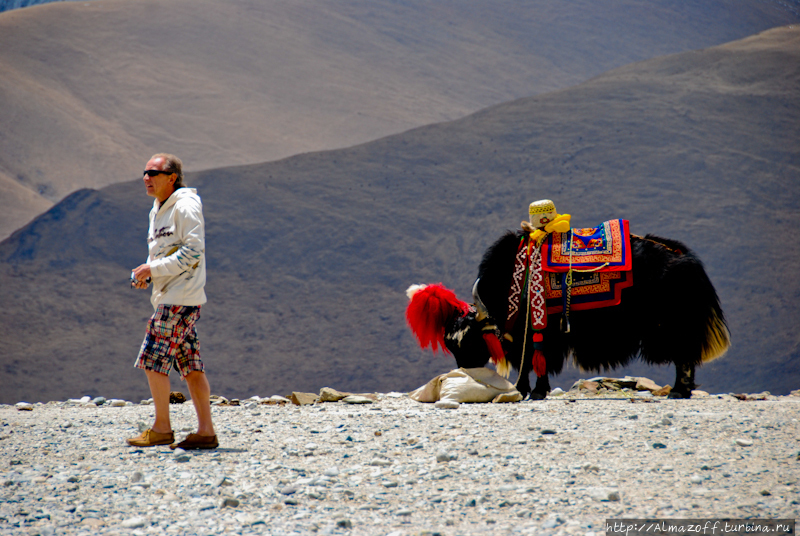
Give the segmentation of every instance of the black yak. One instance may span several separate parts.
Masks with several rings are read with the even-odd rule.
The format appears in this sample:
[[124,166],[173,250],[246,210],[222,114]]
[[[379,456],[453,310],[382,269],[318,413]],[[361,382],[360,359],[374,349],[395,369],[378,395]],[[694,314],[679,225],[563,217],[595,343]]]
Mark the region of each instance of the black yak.
[[[722,356],[730,345],[729,334],[717,295],[699,259],[681,242],[650,235],[642,237],[629,234],[624,219],[605,223],[594,236],[590,230],[569,229],[569,215],[558,215],[550,200],[531,204],[531,223],[523,222],[521,230],[504,234],[484,253],[473,290],[473,306],[459,300],[441,285],[410,287],[407,320],[423,348],[442,346],[452,352],[460,368],[482,367],[491,359],[502,373],[507,373],[509,365],[519,371],[517,390],[536,399],[543,399],[550,390],[548,375],[559,373],[570,354],[580,369],[600,371],[621,366],[638,357],[650,364],[675,364],[677,377],[669,397],[689,398],[695,386],[695,366]],[[577,250],[595,240],[604,247],[609,228],[625,240],[625,250],[615,248],[620,270],[608,273],[609,265],[581,265]],[[555,258],[556,246],[567,249],[569,266],[560,271],[547,263]],[[590,289],[605,286],[606,295],[578,296],[581,283]],[[553,209],[544,215],[533,213],[542,204]],[[532,392],[528,375],[533,370],[538,376]]]

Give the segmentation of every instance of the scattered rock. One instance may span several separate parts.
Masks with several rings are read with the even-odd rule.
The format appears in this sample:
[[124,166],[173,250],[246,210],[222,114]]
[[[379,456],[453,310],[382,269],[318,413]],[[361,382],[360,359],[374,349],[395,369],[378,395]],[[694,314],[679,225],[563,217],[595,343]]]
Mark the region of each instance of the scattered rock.
[[586,380],[581,379],[575,382],[570,390],[571,391],[587,391],[591,393],[595,393],[599,387],[599,383],[594,381]]
[[375,402],[373,399],[366,396],[360,395],[350,395],[340,400],[344,403],[349,404],[371,404]]
[[445,450],[438,450],[436,456],[436,461],[441,463],[442,462],[447,462],[452,461],[457,459],[457,454],[452,453]]
[[318,399],[318,395],[311,393],[294,392],[287,398],[295,405],[300,406],[311,405],[316,403]]
[[329,477],[336,477],[339,475],[339,471],[338,467],[334,466],[327,469],[323,472],[323,475]]
[[262,404],[275,405],[283,405],[293,403],[289,399],[278,395],[274,395],[267,399],[263,399],[259,402]]
[[240,504],[240,502],[238,499],[229,497],[225,497],[221,502],[221,506],[222,508],[227,507],[237,508]]
[[497,395],[492,401],[492,403],[512,403],[519,402],[523,400],[522,394],[516,391],[511,392],[503,393]]
[[320,402],[337,402],[349,396],[352,396],[352,393],[343,393],[329,387],[323,387],[321,390],[318,398]]
[[211,395],[210,397],[210,401],[212,406],[222,406],[229,405],[229,400],[226,398],[222,396],[218,395]]
[[144,527],[150,524],[145,518],[141,517],[135,517],[124,520],[121,524],[123,528],[129,528],[131,529]]
[[620,494],[617,488],[608,488],[600,487],[598,488],[590,488],[588,491],[591,498],[596,501],[607,502],[616,502],[621,500]]
[[636,391],[647,391],[651,392],[658,391],[662,389],[662,387],[658,385],[650,379],[643,377],[637,377],[635,387],[634,387]]
[[658,389],[651,392],[655,396],[667,396],[671,393],[672,387],[668,385]]
[[[641,403],[628,378],[616,386],[628,391],[613,391],[613,383],[601,378],[604,399],[577,389],[561,396],[578,401],[523,401],[515,405],[461,404],[458,412],[445,412],[402,396],[376,395],[380,403],[370,406],[336,404],[299,406],[257,397],[243,399],[239,408],[230,401],[213,410],[221,448],[211,451],[174,452],[165,446],[137,450],[123,445],[138,422],[152,422],[152,406],[98,407],[93,399],[33,405],[34,412],[17,411],[15,406],[0,406],[0,458],[6,461],[0,479],[0,524],[16,534],[142,534],[163,531],[185,534],[331,534],[477,534],[487,533],[552,534],[598,534],[606,519],[632,512],[652,512],[659,517],[676,518],[689,513],[724,518],[732,509],[744,518],[792,519],[797,509],[797,397],[770,397],[768,402],[741,404],[733,396]],[[176,433],[194,431],[193,410],[174,408]],[[635,406],[605,398],[637,400]],[[350,528],[336,522],[350,520]]]
[[291,495],[295,493],[301,489],[301,487],[297,485],[291,485],[289,486],[284,487],[279,491],[283,495]]
[[169,400],[170,404],[181,404],[185,403],[187,399],[186,399],[185,395],[181,392],[174,391],[170,393]]
[[457,409],[460,407],[460,403],[456,401],[447,399],[442,399],[434,403],[434,407],[438,409]]

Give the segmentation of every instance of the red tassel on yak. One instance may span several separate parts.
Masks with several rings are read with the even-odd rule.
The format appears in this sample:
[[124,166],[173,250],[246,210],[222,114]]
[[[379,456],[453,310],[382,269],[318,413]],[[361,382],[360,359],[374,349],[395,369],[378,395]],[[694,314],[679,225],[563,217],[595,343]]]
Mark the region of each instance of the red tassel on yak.
[[484,333],[483,338],[486,343],[488,350],[489,350],[492,362],[496,365],[505,359],[505,353],[500,342],[494,333]]
[[534,333],[533,337],[534,347],[534,352],[532,358],[532,363],[533,371],[536,373],[537,377],[543,377],[546,373],[546,360],[541,348],[543,339],[543,335],[540,333]]
[[456,313],[463,316],[469,311],[469,305],[456,297],[455,293],[439,283],[428,285],[414,292],[411,296],[406,312],[406,318],[410,328],[419,341],[420,345],[423,349],[430,346],[434,353],[440,348],[447,352],[444,342],[445,324]]

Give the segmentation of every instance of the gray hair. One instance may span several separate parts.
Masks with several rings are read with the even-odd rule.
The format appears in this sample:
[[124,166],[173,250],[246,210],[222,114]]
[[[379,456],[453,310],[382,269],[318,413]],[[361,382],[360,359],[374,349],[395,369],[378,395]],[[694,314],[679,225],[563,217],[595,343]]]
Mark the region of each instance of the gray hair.
[[151,157],[151,160],[156,159],[161,159],[164,161],[162,170],[172,173],[176,173],[177,177],[173,185],[175,190],[185,187],[183,180],[184,177],[182,167],[182,161],[177,156],[167,153],[157,153]]

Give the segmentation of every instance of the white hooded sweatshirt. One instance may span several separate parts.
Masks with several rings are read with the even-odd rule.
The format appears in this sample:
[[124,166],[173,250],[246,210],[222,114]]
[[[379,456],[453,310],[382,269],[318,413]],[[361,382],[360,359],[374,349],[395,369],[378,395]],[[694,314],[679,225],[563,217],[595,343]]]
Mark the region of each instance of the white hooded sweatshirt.
[[178,188],[161,206],[156,198],[149,216],[148,247],[149,251],[148,262],[152,275],[152,290],[151,301],[155,309],[160,304],[188,306],[198,306],[207,302],[204,290],[206,279],[204,221],[202,210],[202,203],[194,188]]

